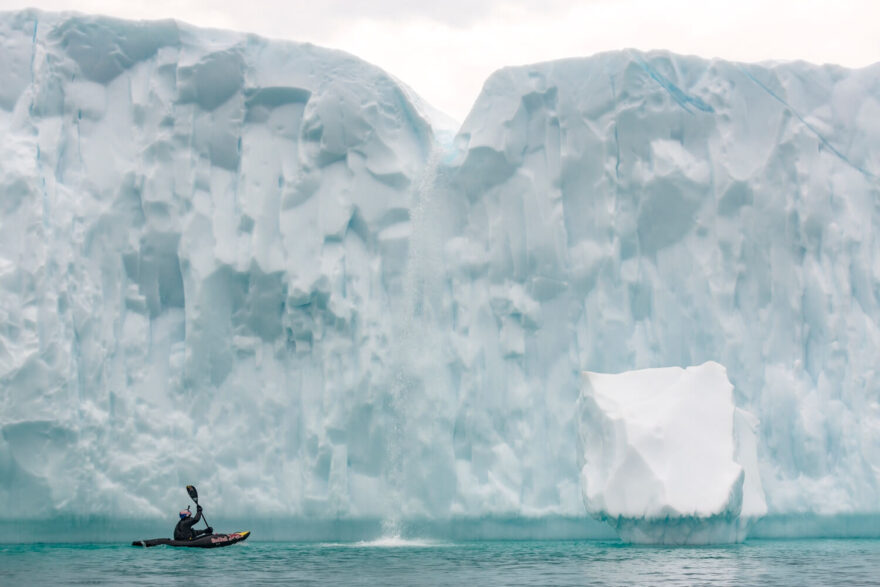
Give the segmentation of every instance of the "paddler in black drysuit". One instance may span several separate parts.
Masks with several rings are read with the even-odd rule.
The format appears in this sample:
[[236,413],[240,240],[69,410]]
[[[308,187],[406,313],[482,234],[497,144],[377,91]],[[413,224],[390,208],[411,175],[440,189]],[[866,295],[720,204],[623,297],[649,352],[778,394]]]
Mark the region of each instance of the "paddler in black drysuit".
[[197,514],[193,519],[189,506],[184,510],[180,510],[180,520],[177,524],[174,531],[174,540],[183,541],[193,540],[202,535],[209,535],[213,533],[213,528],[209,526],[203,530],[194,530],[193,526],[199,522],[202,518],[202,507],[197,504]]

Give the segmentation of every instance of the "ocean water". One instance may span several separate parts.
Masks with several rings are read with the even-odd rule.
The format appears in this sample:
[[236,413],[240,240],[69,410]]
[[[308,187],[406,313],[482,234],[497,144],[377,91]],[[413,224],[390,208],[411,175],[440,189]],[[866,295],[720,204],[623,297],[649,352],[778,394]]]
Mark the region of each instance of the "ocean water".
[[287,543],[255,541],[213,550],[160,547],[145,549],[122,544],[0,544],[0,585],[153,585],[194,584],[295,585],[637,585],[875,585],[880,583],[880,540],[757,540],[725,547],[673,548],[630,546],[614,541],[533,541],[441,542],[389,539],[370,542],[346,543]]

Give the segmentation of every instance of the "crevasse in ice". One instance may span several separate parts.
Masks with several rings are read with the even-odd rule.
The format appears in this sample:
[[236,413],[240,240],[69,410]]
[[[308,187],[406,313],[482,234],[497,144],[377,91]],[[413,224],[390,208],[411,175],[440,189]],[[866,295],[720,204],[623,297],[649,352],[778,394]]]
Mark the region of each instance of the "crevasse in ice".
[[612,372],[717,361],[727,367],[736,405],[759,418],[757,457],[769,513],[877,511],[880,422],[875,366],[880,346],[880,267],[876,234],[880,139],[880,68],[854,70],[801,63],[751,65],[630,51],[501,70],[491,77],[457,135],[408,89],[375,67],[340,52],[165,22],[141,23],[24,11],[0,17],[0,517],[119,514],[157,517],[179,508],[180,485],[192,482],[211,488],[212,506],[229,514],[392,519],[585,515],[579,478],[577,398],[581,371]]

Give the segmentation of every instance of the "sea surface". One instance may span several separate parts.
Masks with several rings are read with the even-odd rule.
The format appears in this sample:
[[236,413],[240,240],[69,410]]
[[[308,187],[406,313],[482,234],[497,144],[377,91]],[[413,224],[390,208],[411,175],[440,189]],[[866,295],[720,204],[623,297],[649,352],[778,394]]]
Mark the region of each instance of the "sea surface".
[[435,542],[391,538],[369,542],[347,543],[311,543],[247,542],[225,548],[207,550],[161,546],[145,549],[123,544],[0,544],[0,584],[5,585],[364,585],[464,585],[469,587],[500,585],[880,585],[880,540],[752,540],[740,545],[698,548],[629,546],[615,541],[529,541]]

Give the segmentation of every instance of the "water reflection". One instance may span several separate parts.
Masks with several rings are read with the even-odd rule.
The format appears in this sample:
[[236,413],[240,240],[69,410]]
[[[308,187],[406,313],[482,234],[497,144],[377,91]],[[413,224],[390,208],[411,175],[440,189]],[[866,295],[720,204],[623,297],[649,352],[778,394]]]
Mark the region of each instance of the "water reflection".
[[316,583],[324,585],[720,585],[809,585],[874,584],[880,574],[880,540],[821,540],[765,541],[723,547],[665,548],[623,545],[617,542],[577,541],[448,543],[428,541],[389,545],[383,542],[334,544],[248,543],[215,550],[160,548],[143,549],[119,545],[0,545],[0,567],[4,584],[103,584],[164,585],[182,580],[181,569],[197,569],[200,582],[241,583],[253,585]]

